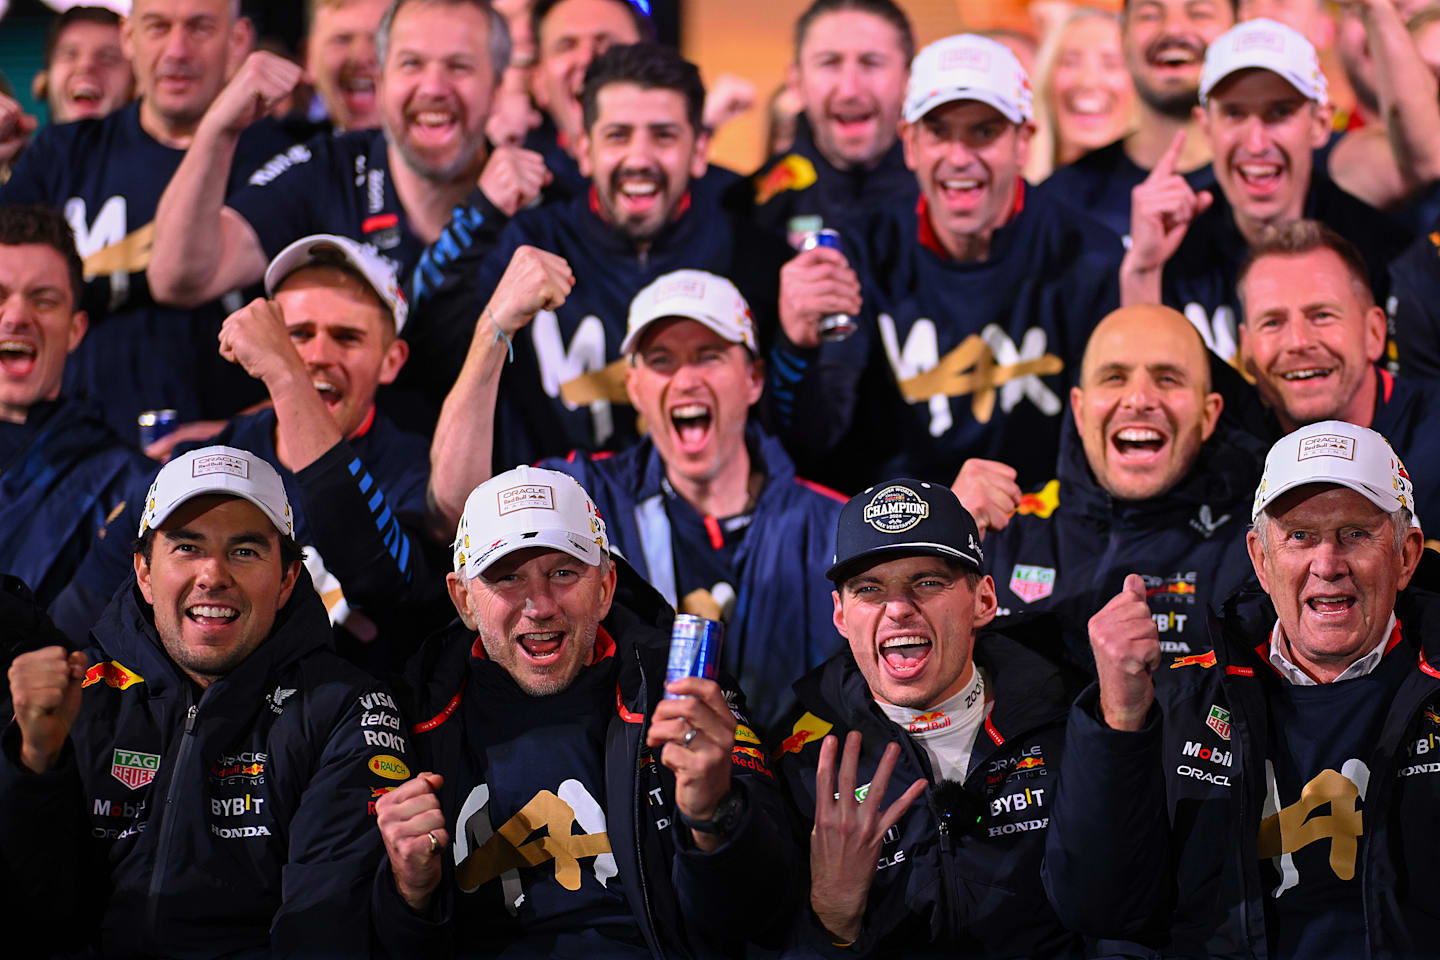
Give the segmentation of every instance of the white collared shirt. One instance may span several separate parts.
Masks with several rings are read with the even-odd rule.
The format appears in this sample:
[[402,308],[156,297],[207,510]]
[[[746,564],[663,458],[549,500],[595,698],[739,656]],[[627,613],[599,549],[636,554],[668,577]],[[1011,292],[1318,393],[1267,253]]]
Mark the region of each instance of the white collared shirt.
[[[1291,684],[1303,686],[1314,686],[1318,683],[1289,660],[1283,651],[1285,647],[1281,626],[1278,620],[1271,631],[1268,661]],[[1377,667],[1389,646],[1397,628],[1397,619],[1392,611],[1382,640],[1369,652],[1355,661],[1331,682],[1337,682],[1367,675]]]

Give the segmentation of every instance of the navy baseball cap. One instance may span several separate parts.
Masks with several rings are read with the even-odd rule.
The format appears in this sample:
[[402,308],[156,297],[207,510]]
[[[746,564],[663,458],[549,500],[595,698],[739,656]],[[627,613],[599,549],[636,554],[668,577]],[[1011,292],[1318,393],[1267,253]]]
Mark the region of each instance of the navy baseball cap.
[[898,556],[929,555],[955,561],[981,571],[983,560],[978,527],[950,488],[939,484],[903,478],[872,486],[849,500],[842,509],[837,526],[834,559],[825,576],[838,585],[865,566]]

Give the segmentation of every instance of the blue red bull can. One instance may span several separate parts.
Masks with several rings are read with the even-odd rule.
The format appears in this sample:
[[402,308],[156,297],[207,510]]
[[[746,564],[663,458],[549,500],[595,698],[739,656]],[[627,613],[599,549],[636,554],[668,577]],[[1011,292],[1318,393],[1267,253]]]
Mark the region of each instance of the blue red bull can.
[[[675,616],[666,670],[666,684],[685,677],[716,678],[724,631],[723,623],[688,614]],[[669,700],[681,696],[667,692],[663,696]]]
[[140,446],[142,450],[175,430],[178,425],[178,412],[172,409],[141,411],[137,419]]
[[[821,318],[819,325],[819,336],[822,341],[833,342],[844,340],[854,334],[857,328],[853,318],[845,314],[833,314]],[[837,250],[841,250],[840,233],[833,229],[825,228],[808,233],[802,242],[801,248],[802,252],[819,247],[823,247]]]

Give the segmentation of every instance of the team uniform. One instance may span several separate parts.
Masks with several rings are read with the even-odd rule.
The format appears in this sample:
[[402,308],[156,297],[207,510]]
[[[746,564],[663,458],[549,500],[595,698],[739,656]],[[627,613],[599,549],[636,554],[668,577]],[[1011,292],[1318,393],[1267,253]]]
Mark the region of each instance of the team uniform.
[[565,258],[576,277],[575,286],[559,310],[544,310],[513,337],[513,358],[501,380],[495,414],[494,461],[497,471],[569,452],[623,449],[639,437],[624,389],[625,360],[620,355],[631,299],[644,287],[661,275],[683,268],[700,268],[732,280],[755,311],[762,342],[774,327],[780,268],[791,253],[783,243],[700,198],[682,202],[680,212],[642,253],[605,221],[593,190],[569,202],[520,212],[502,234],[499,246],[487,253],[478,246],[447,264],[446,273],[457,279],[442,309],[436,300],[410,341],[437,365],[428,368],[431,382],[443,394],[457,377],[480,315],[517,248],[528,244]]
[[984,726],[975,730],[967,767],[944,784],[923,741],[956,722],[945,710],[935,710],[896,721],[873,700],[849,650],[843,651],[795,684],[799,715],[781,729],[789,735],[778,745],[776,766],[808,831],[815,807],[815,772],[823,739],[832,734],[843,744],[850,729],[863,735],[857,782],[869,785],[887,743],[898,740],[902,748],[884,797],[864,796],[865,803],[891,804],[920,776],[929,780],[924,793],[884,838],[859,940],[840,948],[807,908],[793,922],[791,956],[1079,957],[1079,939],[1061,926],[1045,899],[1039,876],[1046,827],[1055,795],[1068,704],[1067,684],[1053,664],[998,631],[979,635],[973,660],[984,678],[981,692],[993,689],[993,703],[980,703]]
[[1440,297],[1440,231],[1432,226],[1431,231],[1419,237],[1391,264],[1389,272],[1390,296],[1384,303],[1389,316],[1390,340],[1386,364],[1389,371],[1406,377],[1440,378],[1440,315],[1436,314],[1435,300]]
[[369,678],[328,650],[329,631],[323,608],[303,573],[288,603],[278,613],[271,634],[237,667],[202,691],[168,658],[134,582],[119,591],[85,647],[91,665],[82,684],[80,712],[56,767],[37,775],[20,767],[20,727],[11,723],[0,740],[0,857],[26,884],[14,887],[25,922],[48,947],[62,953],[98,939],[106,957],[365,953],[367,886],[383,849],[373,815],[374,798],[410,776],[404,729],[391,697]]
[[[1235,224],[1233,211],[1222,191],[1216,189],[1212,205],[1192,221],[1177,252],[1164,266],[1162,276],[1162,302],[1183,313],[1204,337],[1209,348],[1227,361],[1236,362],[1238,341],[1237,322],[1243,315],[1236,286],[1239,269],[1248,253],[1248,245]],[[1314,176],[1308,192],[1302,217],[1322,222],[1352,242],[1364,256],[1378,302],[1384,303],[1388,294],[1388,266],[1408,245],[1411,235],[1388,216],[1346,193],[1323,176]]]
[[[1044,182],[1042,188],[1057,200],[1092,217],[1122,237],[1130,234],[1132,193],[1151,173],[1134,163],[1124,149],[1124,140],[1117,141],[1088,153],[1069,164],[1056,168]],[[1216,184],[1212,165],[1206,164],[1183,176],[1194,191],[1215,190]]]
[[846,252],[861,278],[865,306],[854,337],[804,350],[782,338],[772,355],[768,384],[771,421],[804,472],[843,490],[859,489],[886,477],[905,476],[949,484],[969,456],[1000,460],[1017,468],[1023,488],[1053,477],[1062,417],[1068,416],[1065,400],[1091,328],[1118,303],[1117,275],[1122,252],[1118,239],[1080,215],[1021,186],[1013,219],[993,233],[989,258],[982,262],[954,262],[944,256],[929,226],[924,203],[867,222],[843,235],[865,243],[864,250],[846,244]]
[[[40,204],[62,211],[74,231],[77,249],[84,263],[84,291],[78,309],[87,310],[91,325],[77,350],[66,360],[64,395],[90,398],[100,406],[107,421],[124,437],[135,437],[137,413],[149,409],[176,409],[180,420],[223,419],[264,396],[257,382],[218,356],[216,341],[224,316],[244,302],[238,295],[186,311],[155,304],[147,280],[157,203],[185,153],[160,144],[141,128],[137,101],[102,118],[46,127],[35,138],[0,191],[0,204]],[[227,189],[233,193],[258,166],[291,143],[271,121],[260,121],[241,135]]]
[[752,425],[746,433],[752,468],[764,472],[765,482],[750,513],[728,518],[703,516],[676,494],[666,478],[664,463],[649,437],[614,456],[577,455],[543,462],[541,466],[570,474],[591,494],[616,548],[678,610],[712,617],[719,608],[726,628],[719,665],[747,691],[752,717],[764,732],[793,704],[789,683],[827,658],[842,644],[833,627],[832,584],[822,575],[833,553],[834,529],[844,499],[799,477],[779,442]]
[[[732,759],[732,782],[745,798],[746,809],[736,830],[715,853],[699,853],[676,817],[673,774],[645,744],[647,720],[663,693],[671,611],[661,599],[622,566],[615,604],[596,636],[594,656],[566,691],[541,698],[524,694],[502,667],[487,659],[477,637],[457,623],[428,641],[412,667],[418,698],[413,744],[426,769],[445,775],[439,798],[454,842],[442,855],[444,874],[428,915],[417,914],[398,896],[388,859],[381,863],[373,888],[375,935],[391,956],[615,957],[692,956],[723,953],[780,926],[798,906],[793,846],[780,797],[738,690],[722,679],[726,697],[740,722]],[[550,836],[525,841],[541,825]]]
[[17,576],[27,584],[43,607],[50,605],[74,576],[114,512],[123,509],[132,490],[148,482],[155,464],[119,438],[88,403],[61,399],[32,405],[24,425],[0,421],[0,572]]
[[1431,757],[1440,741],[1440,654],[1436,636],[1437,596],[1427,558],[1409,589],[1398,597],[1392,631],[1353,677],[1318,686],[1291,683],[1270,653],[1274,608],[1259,591],[1240,594],[1226,605],[1223,620],[1208,619],[1214,652],[1195,663],[1179,657],[1155,671],[1157,702],[1140,732],[1114,731],[1103,723],[1093,685],[1071,712],[1063,770],[1065,787],[1054,804],[1046,853],[1047,887],[1062,919],[1089,935],[1139,941],[1167,955],[1223,957],[1435,957],[1433,898],[1434,807],[1440,800],[1440,777]]

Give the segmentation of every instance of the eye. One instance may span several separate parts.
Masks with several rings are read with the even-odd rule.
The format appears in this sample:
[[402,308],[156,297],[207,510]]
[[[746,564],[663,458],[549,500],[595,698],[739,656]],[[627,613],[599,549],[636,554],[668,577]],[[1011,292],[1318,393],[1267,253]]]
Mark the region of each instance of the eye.
[[579,575],[577,571],[567,568],[561,568],[551,572],[551,578],[557,580],[570,580],[578,577]]
[[237,547],[232,552],[232,556],[241,559],[255,559],[260,557],[259,553],[255,548],[249,547]]
[[1310,532],[1301,530],[1291,530],[1286,535],[1286,540],[1292,542],[1300,544],[1304,544],[1312,542],[1313,538]]
[[669,373],[674,371],[676,364],[672,355],[661,353],[647,355],[644,359],[645,366],[658,373]]

